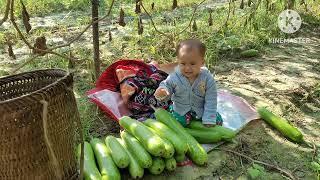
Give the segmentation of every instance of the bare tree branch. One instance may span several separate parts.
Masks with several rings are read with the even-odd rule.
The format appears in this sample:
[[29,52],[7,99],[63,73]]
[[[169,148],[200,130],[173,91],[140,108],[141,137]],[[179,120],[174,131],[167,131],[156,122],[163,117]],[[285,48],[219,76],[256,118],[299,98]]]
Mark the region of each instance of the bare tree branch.
[[235,154],[236,155],[247,159],[257,164],[259,164],[269,167],[269,168],[278,170],[279,172],[285,175],[291,179],[294,180],[296,179],[290,172],[275,165],[274,165],[264,162],[257,160],[254,159],[250,157],[235,151],[219,148],[215,148],[215,149],[224,151]]
[[52,51],[49,51],[46,53],[56,55],[62,57],[62,58],[74,61],[75,59],[65,55]]
[[[29,58],[23,63],[16,68],[10,72],[10,74],[14,74],[15,73],[22,68],[28,64],[33,61],[38,57],[43,56],[42,54],[38,54],[36,55],[35,55]],[[50,51],[46,53],[51,54],[59,56],[65,59],[67,59],[72,61],[76,60],[74,58],[70,57],[64,55],[53,51]]]
[[[173,39],[172,38],[171,36],[166,34],[166,33],[159,31],[155,25],[154,21],[153,21],[152,17],[146,9],[143,4],[141,0],[140,4],[141,6],[149,17],[154,28],[157,33],[158,31],[158,33],[163,35],[169,38],[169,39]],[[177,36],[181,34],[185,31],[190,27],[192,23],[196,12],[198,7],[206,1],[207,0],[204,0],[198,4],[195,8],[193,12],[192,16],[188,25],[181,31],[177,34],[174,36]]]
[[13,74],[19,70],[26,65],[31,62],[35,59],[40,56],[43,56],[39,54],[38,54],[36,55],[32,57],[31,57],[24,62],[24,63],[20,65],[16,68],[9,73],[12,74]]
[[17,25],[14,18],[14,13],[13,9],[14,5],[14,0],[11,0],[11,14],[10,19],[13,25],[21,38],[24,42],[30,49],[42,52],[56,55],[64,58],[68,59],[70,58],[66,56],[50,50],[39,49],[31,45],[22,33],[18,26]]
[[[104,16],[94,21],[90,21],[92,22],[74,38],[70,41],[68,43],[53,47],[46,50],[42,50],[42,52],[46,52],[48,53],[53,50],[68,46],[72,45],[71,44],[79,39],[92,25],[93,24],[102,20],[103,20],[109,16],[111,12],[114,2],[114,0],[112,0],[111,5],[109,9],[107,14]],[[10,18],[15,28],[18,32],[22,39],[27,45],[30,49],[34,49],[32,45],[28,42],[19,29],[17,25],[14,20],[13,10],[12,8],[11,13],[11,18]],[[10,0],[12,1],[11,6],[13,8],[14,0]]]
[[[68,59],[73,61],[74,59],[70,57],[64,55],[53,51],[53,50],[64,47],[69,46],[74,42],[80,38],[92,25],[92,24],[100,21],[104,19],[110,15],[114,2],[114,0],[112,0],[112,2],[108,11],[107,15],[103,16],[103,17],[91,22],[85,29],[74,38],[70,41],[68,43],[50,48],[45,50],[36,48],[31,45],[22,33],[15,21],[14,14],[14,9],[13,11],[14,4],[14,0],[7,0],[11,2],[10,20],[12,21],[14,27],[18,33],[21,38],[27,46],[31,49],[33,49],[42,52],[59,56],[63,58]],[[20,69],[26,65],[31,62],[38,57],[42,55],[40,54],[39,54],[32,57],[27,60],[22,64],[12,71],[11,70],[11,74],[15,73],[16,72]]]
[[0,22],[0,27],[8,18],[9,12],[11,1],[12,0],[7,0],[7,2],[4,16],[2,20]]
[[[21,38],[27,46],[31,49],[46,53],[53,54],[61,57],[67,59],[69,59],[74,60],[69,57],[59,53],[55,52],[54,52],[50,50],[39,49],[32,46],[25,37],[22,33],[18,26],[17,25],[15,21],[14,14],[14,0],[11,0],[11,4],[10,19],[13,25]],[[35,59],[35,58],[40,56],[44,54],[42,54],[41,53],[35,56],[34,56],[21,65],[17,68],[12,71],[12,73],[16,72],[17,71],[30,62]]]
[[[10,15],[10,19],[13,25],[17,31],[19,35],[26,45],[31,49],[35,49],[27,40],[24,36],[21,31],[17,25],[15,21],[14,14],[14,0],[11,0],[11,8]],[[39,50],[41,49],[36,49]]]
[[47,50],[53,50],[64,47],[69,46],[74,42],[78,40],[84,33],[85,32],[90,28],[93,24],[105,19],[106,18],[110,15],[112,8],[114,4],[114,0],[112,0],[110,7],[107,14],[104,16],[96,20],[91,22],[90,24],[86,26],[86,28],[70,41],[68,43],[64,44],[54,47],[53,47]]
[[158,30],[154,22],[152,17],[146,9],[143,4],[141,0],[140,2],[139,2],[141,6],[144,10],[145,12],[149,17],[151,21],[153,28],[154,26],[155,31],[162,35],[167,37],[167,38],[171,39],[173,38],[169,35],[165,33]]
[[190,27],[192,23],[196,12],[199,6],[205,2],[207,0],[204,0],[198,4],[195,8],[194,10],[191,18],[188,25],[181,31],[177,34],[175,35],[177,36],[181,34],[185,31]]

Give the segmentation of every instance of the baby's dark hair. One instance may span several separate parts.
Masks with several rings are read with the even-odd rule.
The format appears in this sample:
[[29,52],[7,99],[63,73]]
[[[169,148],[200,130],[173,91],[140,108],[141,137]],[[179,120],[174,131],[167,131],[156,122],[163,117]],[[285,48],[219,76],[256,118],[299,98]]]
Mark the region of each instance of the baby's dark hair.
[[202,57],[204,57],[205,56],[206,48],[205,44],[200,41],[201,40],[195,39],[186,39],[188,40],[184,40],[179,43],[176,48],[176,55],[179,56],[179,52],[180,50],[183,46],[187,46],[188,50],[194,49],[194,48],[198,49]]

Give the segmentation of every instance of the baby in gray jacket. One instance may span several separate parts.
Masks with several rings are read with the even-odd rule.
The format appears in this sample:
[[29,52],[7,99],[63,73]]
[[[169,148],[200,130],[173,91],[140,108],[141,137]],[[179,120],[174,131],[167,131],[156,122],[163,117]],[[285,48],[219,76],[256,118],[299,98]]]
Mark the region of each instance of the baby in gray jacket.
[[180,42],[176,49],[178,65],[175,69],[175,71],[168,76],[167,79],[160,83],[159,87],[154,94],[158,100],[163,100],[171,98],[173,104],[170,109],[175,118],[185,127],[189,123],[191,119],[201,119],[203,124],[207,126],[212,126],[216,124],[222,125],[222,118],[217,112],[217,93],[216,84],[212,74],[208,69],[204,67],[205,60],[204,60],[206,49],[205,45],[201,41],[194,39],[191,39]]

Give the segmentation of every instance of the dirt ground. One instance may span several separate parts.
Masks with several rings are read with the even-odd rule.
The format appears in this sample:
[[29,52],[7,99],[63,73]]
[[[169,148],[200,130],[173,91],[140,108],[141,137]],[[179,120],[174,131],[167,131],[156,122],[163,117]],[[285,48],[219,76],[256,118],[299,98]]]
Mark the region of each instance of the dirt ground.
[[[216,78],[219,88],[228,89],[233,93],[246,99],[253,107],[266,106],[275,113],[286,119],[299,128],[303,133],[305,140],[319,145],[320,141],[320,100],[319,96],[320,92],[319,86],[320,80],[320,37],[318,33],[320,29],[314,29],[310,31],[301,32],[298,36],[310,39],[307,44],[273,44],[268,47],[265,52],[261,52],[259,57],[245,59],[237,57],[226,58],[220,60],[215,68]],[[289,141],[261,120],[254,120],[247,125],[237,136],[234,142],[220,146],[221,149],[235,151],[259,161],[271,164],[290,173],[297,179],[318,179],[318,175],[311,169],[310,164],[315,153],[313,148],[302,145],[295,144]],[[153,176],[147,173],[143,179],[191,179],[250,179],[248,176],[248,170],[253,166],[253,162],[245,158],[237,156],[232,153],[221,150],[214,150],[209,153],[209,164],[205,167],[189,166],[176,168],[178,169],[172,173],[165,173],[159,176]],[[289,178],[277,170],[262,165],[264,169],[257,179],[287,179]],[[117,135],[118,127],[114,122],[109,121],[105,123],[102,129],[99,122],[96,127],[101,127],[94,130],[97,134],[104,134],[106,132]],[[128,173],[124,170],[123,174]]]
[[[242,97],[255,107],[266,106],[275,113],[285,118],[299,128],[303,133],[305,140],[320,145],[320,28],[299,32],[298,37],[308,38],[310,42],[303,44],[272,44],[266,48],[265,52],[260,52],[260,56],[253,58],[241,58],[236,55],[223,58],[219,61],[214,69],[219,88],[226,89],[237,95]],[[237,136],[233,142],[220,146],[221,149],[236,151],[254,159],[268,163],[289,172],[297,179],[307,179],[315,180],[319,177],[310,167],[314,154],[314,150],[304,145],[295,144],[289,141],[261,120],[256,120],[249,123]],[[190,166],[184,167],[179,167],[174,173],[164,173],[158,176],[149,175],[147,172],[143,179],[181,179],[185,180],[198,179],[248,179],[248,171],[253,165],[252,161],[240,157],[228,152],[221,150],[214,150],[209,153],[209,164],[205,167]],[[117,136],[119,131],[119,127],[115,122],[104,119],[102,114],[100,121],[96,121],[89,134],[97,137],[111,134]],[[288,178],[276,170],[264,166],[264,170],[257,179],[286,179]],[[0,65],[6,64],[6,57],[1,59]],[[21,50],[23,56],[27,50]]]

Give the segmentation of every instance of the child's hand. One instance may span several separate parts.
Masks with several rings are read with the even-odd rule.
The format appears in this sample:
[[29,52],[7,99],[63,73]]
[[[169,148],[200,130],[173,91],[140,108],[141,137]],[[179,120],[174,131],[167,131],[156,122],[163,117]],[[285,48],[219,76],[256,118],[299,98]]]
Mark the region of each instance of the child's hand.
[[154,94],[154,95],[157,100],[161,100],[160,101],[165,99],[170,95],[168,91],[164,88],[158,88]]

